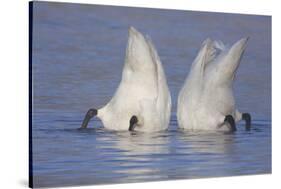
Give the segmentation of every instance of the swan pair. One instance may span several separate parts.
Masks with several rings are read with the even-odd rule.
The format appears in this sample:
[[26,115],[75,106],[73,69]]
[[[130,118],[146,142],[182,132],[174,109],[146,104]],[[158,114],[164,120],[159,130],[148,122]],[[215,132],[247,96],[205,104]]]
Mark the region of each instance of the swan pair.
[[[101,120],[105,128],[112,130],[122,130],[151,132],[155,131],[166,130],[169,125],[171,110],[171,98],[162,64],[155,48],[150,39],[144,36],[134,28],[130,26],[125,61],[121,81],[112,99],[103,107],[99,109],[89,109],[80,128],[86,128],[91,118],[95,116]],[[196,130],[212,130],[221,129],[235,131],[236,129],[235,123],[242,119],[246,120],[246,128],[250,129],[251,118],[248,113],[241,114],[235,107],[234,98],[232,92],[232,83],[242,55],[244,51],[247,39],[242,39],[236,43],[231,48],[227,48],[220,42],[214,41],[207,39],[203,44],[193,64],[189,74],[179,94],[177,116],[180,128]]]

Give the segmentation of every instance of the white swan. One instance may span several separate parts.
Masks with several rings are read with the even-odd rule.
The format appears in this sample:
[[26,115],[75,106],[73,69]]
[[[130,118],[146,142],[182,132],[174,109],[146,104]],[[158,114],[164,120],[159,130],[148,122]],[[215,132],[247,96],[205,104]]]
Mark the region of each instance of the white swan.
[[129,35],[124,66],[122,76],[121,82],[112,99],[105,106],[100,109],[90,109],[87,113],[82,124],[81,128],[86,128],[90,119],[94,116],[97,116],[102,122],[105,128],[113,130],[126,130],[155,131],[164,130],[168,128],[170,118],[171,106],[171,98],[162,65],[156,50],[150,40],[146,36],[146,38],[134,28],[130,26],[129,31]]
[[192,64],[190,72],[178,96],[177,116],[179,127],[181,128],[193,130],[214,130],[219,129],[236,131],[236,127],[235,123],[242,119],[246,120],[246,129],[249,130],[251,123],[251,116],[247,113],[242,114],[236,109],[232,86],[236,71],[239,65],[242,56],[245,49],[248,38],[243,38],[237,42],[230,48],[225,47],[221,41],[213,41],[210,39],[205,40],[196,58]]

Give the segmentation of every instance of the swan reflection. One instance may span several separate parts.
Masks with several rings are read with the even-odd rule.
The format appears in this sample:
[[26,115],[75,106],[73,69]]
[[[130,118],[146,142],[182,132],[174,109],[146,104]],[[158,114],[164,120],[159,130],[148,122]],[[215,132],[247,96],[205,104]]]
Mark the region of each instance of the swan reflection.
[[[131,176],[126,178],[127,181],[132,181],[142,179],[159,179],[167,177],[165,167],[158,166],[164,163],[163,162],[171,153],[169,146],[170,141],[167,131],[151,133],[133,132],[111,132],[111,135],[108,137],[99,137],[97,142],[100,144],[108,144],[105,146],[96,146],[101,149],[110,148],[110,153],[112,153],[113,150],[118,153],[110,154],[108,154],[107,151],[103,151],[106,155],[110,155],[110,162],[118,163],[119,168],[114,171],[115,173],[129,175]],[[107,142],[110,141],[110,143]]]

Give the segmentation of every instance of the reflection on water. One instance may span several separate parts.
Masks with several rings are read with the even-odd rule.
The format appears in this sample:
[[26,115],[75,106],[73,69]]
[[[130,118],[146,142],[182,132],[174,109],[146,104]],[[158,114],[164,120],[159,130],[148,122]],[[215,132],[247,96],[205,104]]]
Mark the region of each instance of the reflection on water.
[[[99,184],[135,182],[174,179],[196,178],[220,176],[228,176],[252,174],[262,174],[271,172],[271,123],[267,121],[254,121],[252,131],[245,131],[242,124],[237,125],[240,129],[236,133],[216,132],[190,132],[177,129],[175,118],[173,115],[171,127],[169,131],[165,131],[153,133],[129,132],[124,132],[109,131],[102,128],[91,128],[83,130],[71,129],[44,129],[40,130],[34,129],[35,135],[33,140],[35,144],[34,153],[34,178],[35,186],[57,186]],[[72,118],[70,125],[75,126],[81,123]],[[59,125],[62,121],[48,120]],[[98,121],[93,121],[93,124],[98,124]],[[43,125],[48,124],[43,121]]]
[[[32,69],[33,73],[33,112],[32,116],[33,134],[34,186],[40,187],[135,182],[174,179],[179,179],[252,174],[262,174],[271,172],[271,18],[263,16],[253,16],[211,13],[125,8],[36,2],[34,12],[33,40],[34,44]],[[97,120],[91,121],[89,130],[77,130],[81,123],[86,111],[91,107],[96,108],[103,106],[112,96],[120,80],[123,65],[127,36],[128,25],[133,25],[141,31],[150,35],[158,50],[164,67],[173,102],[171,122],[168,131],[152,133],[144,133],[114,132],[103,129],[101,122]],[[250,112],[253,117],[253,128],[250,132],[245,131],[243,123],[238,124],[238,131],[233,134],[221,132],[190,132],[179,130],[177,124],[175,115],[177,95],[188,72],[191,63],[204,39],[210,37],[232,43],[240,38],[250,35],[250,40],[240,66],[238,70],[234,88],[237,105],[242,112]]]

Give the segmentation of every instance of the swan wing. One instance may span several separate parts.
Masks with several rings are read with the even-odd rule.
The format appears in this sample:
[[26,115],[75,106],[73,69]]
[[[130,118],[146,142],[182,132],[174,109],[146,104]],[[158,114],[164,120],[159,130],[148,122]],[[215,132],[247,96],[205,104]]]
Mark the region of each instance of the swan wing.
[[161,125],[167,127],[169,122],[171,109],[171,97],[169,89],[167,83],[164,70],[159,56],[156,49],[153,44],[151,40],[147,37],[147,40],[152,58],[156,66],[157,78],[157,93],[156,104],[159,114],[161,122],[162,121]]

